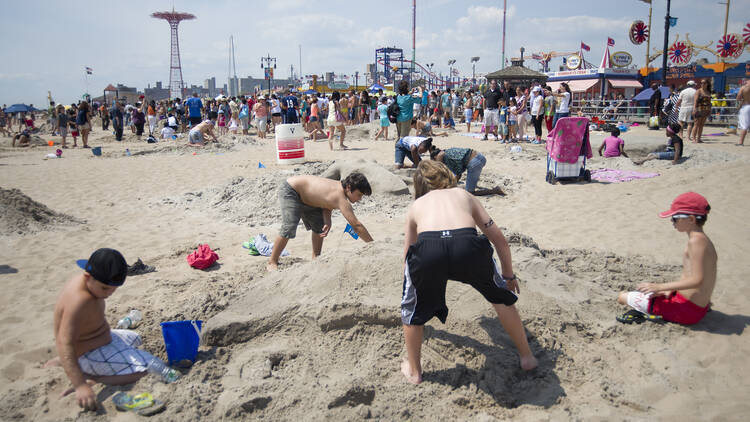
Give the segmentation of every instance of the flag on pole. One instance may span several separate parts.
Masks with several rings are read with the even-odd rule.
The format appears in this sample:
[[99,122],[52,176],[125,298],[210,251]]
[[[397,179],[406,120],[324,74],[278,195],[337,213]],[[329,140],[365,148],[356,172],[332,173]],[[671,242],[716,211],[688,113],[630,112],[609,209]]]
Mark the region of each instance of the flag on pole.
[[350,224],[347,224],[345,228],[344,232],[350,234],[351,237],[355,239],[355,240],[359,238],[359,235],[355,232]]
[[85,69],[86,73],[90,75],[91,73],[92,75],[93,69],[90,67],[85,67]]
[[611,38],[608,38],[607,45],[610,46],[614,46],[615,44],[615,40]]
[[581,46],[580,47],[581,49],[586,51],[590,51],[590,46],[586,45],[585,43],[581,42]]
[[651,4],[651,0],[639,0],[645,3]]

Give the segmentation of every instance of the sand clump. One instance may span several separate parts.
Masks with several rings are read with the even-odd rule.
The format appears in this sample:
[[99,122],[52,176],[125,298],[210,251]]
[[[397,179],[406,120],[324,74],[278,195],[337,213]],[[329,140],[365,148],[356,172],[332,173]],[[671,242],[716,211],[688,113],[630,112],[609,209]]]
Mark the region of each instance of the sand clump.
[[0,235],[7,235],[16,234],[21,235],[33,233],[44,230],[52,229],[58,226],[74,224],[81,224],[83,221],[68,215],[54,211],[43,204],[33,200],[18,189],[4,189],[0,187]]

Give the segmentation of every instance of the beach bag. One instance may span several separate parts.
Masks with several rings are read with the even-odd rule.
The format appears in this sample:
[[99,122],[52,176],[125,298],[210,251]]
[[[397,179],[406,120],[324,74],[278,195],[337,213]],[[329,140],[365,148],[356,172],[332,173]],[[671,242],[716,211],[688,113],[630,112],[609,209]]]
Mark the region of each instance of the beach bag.
[[197,250],[187,256],[187,261],[190,266],[197,269],[204,269],[208,268],[214,264],[220,257],[206,244],[200,244]]
[[397,121],[398,116],[400,113],[400,108],[395,100],[391,105],[388,106],[387,113],[388,118],[391,123],[396,123]]
[[344,116],[342,114],[338,108],[339,107],[335,106],[335,116],[336,122],[344,122],[345,120]]
[[245,105],[243,105],[238,117],[241,119],[246,119],[249,117],[248,114],[248,107]]
[[651,116],[648,123],[649,127],[653,128],[654,127],[659,127],[659,120],[658,116]]
[[671,98],[666,101],[665,101],[662,111],[665,115],[667,115],[671,114],[673,107],[672,101]]

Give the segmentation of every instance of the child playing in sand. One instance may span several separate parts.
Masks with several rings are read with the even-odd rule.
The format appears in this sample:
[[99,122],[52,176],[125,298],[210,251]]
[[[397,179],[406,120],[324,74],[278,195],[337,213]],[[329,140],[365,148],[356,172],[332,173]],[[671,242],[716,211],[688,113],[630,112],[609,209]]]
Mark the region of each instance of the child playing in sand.
[[74,277],[64,285],[54,309],[54,329],[55,341],[58,357],[48,361],[45,367],[62,366],[73,387],[62,394],[64,395],[74,392],[79,406],[87,410],[95,410],[97,406],[96,395],[90,386],[98,382],[109,385],[120,385],[134,383],[147,373],[148,366],[155,359],[152,354],[136,348],[142,343],[139,335],[131,330],[111,330],[105,318],[105,300],[124,284],[127,273],[127,263],[117,250],[104,248],[96,250],[87,261],[81,264],[84,272]]
[[611,132],[611,136],[604,139],[598,151],[599,155],[602,156],[602,152],[604,149],[604,157],[606,158],[623,156],[628,157],[624,150],[624,141],[619,138],[620,132],[619,128],[613,128]]
[[635,292],[621,292],[617,298],[618,303],[630,306],[634,309],[616,318],[625,323],[640,322],[653,316],[661,316],[664,320],[687,325],[698,323],[708,312],[712,293],[715,286],[717,266],[717,254],[713,244],[703,230],[710,208],[706,199],[698,193],[688,192],[678,196],[673,202],[670,209],[658,215],[663,218],[670,217],[675,230],[688,234],[688,242],[683,257],[683,270],[679,280],[667,283],[639,283]]
[[[537,361],[531,352],[519,314],[514,306],[519,292],[518,280],[513,271],[510,248],[501,231],[478,200],[465,190],[456,187],[456,178],[444,164],[431,160],[421,161],[414,176],[415,200],[408,209],[404,245],[404,279],[402,291],[401,314],[408,358],[401,363],[401,371],[409,383],[419,384],[422,380],[421,353],[424,325],[436,315],[444,324],[449,313],[444,296],[448,278],[469,284],[482,294],[493,306],[503,327],[519,351],[521,369],[530,370],[537,366]],[[493,260],[493,244],[498,253],[501,271]],[[484,236],[477,235],[475,226],[479,226]]]
[[279,258],[289,239],[296,237],[297,227],[301,218],[307,230],[312,230],[312,239],[313,259],[320,255],[323,241],[331,227],[331,218],[332,210],[339,209],[344,217],[358,235],[366,242],[371,242],[373,239],[363,224],[359,222],[354,213],[351,204],[360,201],[364,195],[370,195],[372,191],[369,182],[363,174],[354,172],[340,182],[331,179],[315,176],[296,176],[286,179],[280,186],[278,195],[281,208],[282,222],[279,234],[274,242],[273,250],[267,265],[267,271],[273,271],[278,268]]
[[398,140],[395,144],[395,165],[397,169],[403,168],[405,159],[408,158],[413,163],[412,167],[415,169],[421,160],[420,155],[429,151],[432,145],[432,138],[428,137],[412,136],[406,136]]
[[207,141],[207,135],[211,136],[214,142],[219,142],[213,131],[214,125],[213,119],[217,116],[215,112],[209,112],[210,119],[202,122],[190,130],[188,134],[188,145],[196,147],[203,147]]
[[645,157],[639,160],[633,160],[634,164],[638,165],[642,164],[646,161],[657,159],[662,160],[672,160],[672,164],[678,164],[680,159],[682,158],[683,150],[683,141],[678,134],[681,130],[681,125],[677,123],[673,123],[668,125],[666,130],[669,137],[667,147],[665,151],[657,151],[649,154]]

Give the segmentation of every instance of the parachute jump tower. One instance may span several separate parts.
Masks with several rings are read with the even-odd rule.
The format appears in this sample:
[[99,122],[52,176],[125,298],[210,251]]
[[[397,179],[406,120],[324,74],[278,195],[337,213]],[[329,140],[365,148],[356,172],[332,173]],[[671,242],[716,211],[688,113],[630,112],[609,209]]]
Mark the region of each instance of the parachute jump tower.
[[170,79],[169,84],[170,98],[183,98],[183,83],[180,56],[178,36],[178,26],[181,21],[196,19],[195,15],[189,13],[175,12],[174,9],[170,12],[156,12],[151,14],[151,17],[165,20],[169,23],[171,31],[170,71]]

